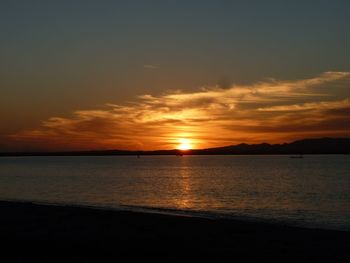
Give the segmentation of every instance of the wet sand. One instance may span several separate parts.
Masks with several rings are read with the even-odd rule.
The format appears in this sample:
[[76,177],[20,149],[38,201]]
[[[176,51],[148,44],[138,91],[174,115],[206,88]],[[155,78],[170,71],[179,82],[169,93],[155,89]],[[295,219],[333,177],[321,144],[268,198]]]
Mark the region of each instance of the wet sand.
[[0,230],[2,242],[2,258],[8,257],[7,262],[118,262],[125,262],[134,259],[144,260],[148,259],[167,262],[172,261],[197,261],[207,259],[217,262],[246,262],[251,260],[265,262],[350,262],[350,232],[292,227],[268,223],[246,222],[242,220],[212,219],[123,211],[112,211],[81,207],[75,207],[0,201]]

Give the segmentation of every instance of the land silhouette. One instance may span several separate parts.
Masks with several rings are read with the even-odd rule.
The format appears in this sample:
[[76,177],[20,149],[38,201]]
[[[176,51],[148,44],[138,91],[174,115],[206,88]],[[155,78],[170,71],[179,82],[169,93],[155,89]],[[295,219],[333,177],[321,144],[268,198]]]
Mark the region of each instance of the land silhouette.
[[315,139],[308,139],[298,140],[290,143],[276,144],[263,143],[259,144],[248,144],[244,143],[236,145],[232,145],[223,147],[209,148],[204,149],[180,150],[176,149],[170,150],[139,151],[119,150],[104,150],[82,151],[41,152],[4,152],[0,153],[0,156],[83,156],[124,155],[134,155],[138,156],[147,155],[213,155],[234,155],[257,154],[282,154],[291,155],[295,154],[299,155],[306,154],[350,154],[350,138],[319,138]]

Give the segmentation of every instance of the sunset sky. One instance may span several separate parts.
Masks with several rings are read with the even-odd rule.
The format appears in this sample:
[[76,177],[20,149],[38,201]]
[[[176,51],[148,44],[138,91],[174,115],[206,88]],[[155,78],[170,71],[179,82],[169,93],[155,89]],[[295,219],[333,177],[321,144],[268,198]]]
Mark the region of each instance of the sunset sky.
[[123,149],[138,150],[215,147],[240,143],[287,142],[302,138],[323,137],[350,137],[350,0],[337,0],[283,1],[279,0],[211,1],[88,1],[9,1],[0,1],[0,151],[47,151],[102,149]]

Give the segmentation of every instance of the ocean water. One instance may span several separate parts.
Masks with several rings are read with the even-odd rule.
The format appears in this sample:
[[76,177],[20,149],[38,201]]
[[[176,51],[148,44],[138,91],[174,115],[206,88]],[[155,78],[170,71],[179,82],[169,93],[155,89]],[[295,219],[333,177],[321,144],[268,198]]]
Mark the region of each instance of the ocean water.
[[0,200],[16,200],[96,206],[123,209],[141,209],[152,212],[182,213],[187,215],[229,217],[278,222],[301,226],[345,230],[350,231],[350,155],[308,155],[301,159],[293,159],[286,156],[256,156],[144,156],[137,158],[132,156],[48,157],[0,157]]

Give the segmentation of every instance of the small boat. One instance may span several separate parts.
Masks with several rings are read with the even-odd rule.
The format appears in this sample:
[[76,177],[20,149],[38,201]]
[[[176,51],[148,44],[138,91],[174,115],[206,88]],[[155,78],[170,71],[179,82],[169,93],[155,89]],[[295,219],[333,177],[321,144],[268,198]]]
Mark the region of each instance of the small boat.
[[289,158],[295,159],[299,159],[304,158],[303,155],[296,155],[294,156],[289,156]]

